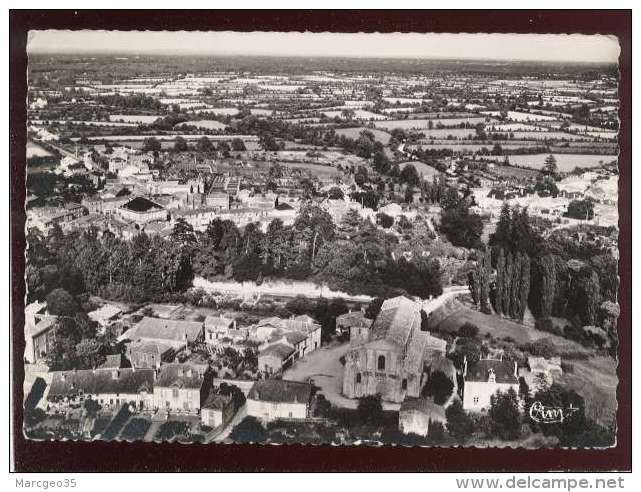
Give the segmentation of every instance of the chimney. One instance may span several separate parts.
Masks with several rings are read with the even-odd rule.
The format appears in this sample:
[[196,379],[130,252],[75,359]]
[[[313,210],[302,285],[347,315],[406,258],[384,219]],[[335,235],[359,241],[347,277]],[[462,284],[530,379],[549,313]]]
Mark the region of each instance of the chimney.
[[518,365],[516,361],[514,363],[514,376],[518,378]]
[[119,370],[112,370],[112,379],[116,380],[119,379]]
[[468,365],[466,356],[464,356],[463,367],[464,365],[463,376],[464,377],[466,377],[467,373],[467,371]]

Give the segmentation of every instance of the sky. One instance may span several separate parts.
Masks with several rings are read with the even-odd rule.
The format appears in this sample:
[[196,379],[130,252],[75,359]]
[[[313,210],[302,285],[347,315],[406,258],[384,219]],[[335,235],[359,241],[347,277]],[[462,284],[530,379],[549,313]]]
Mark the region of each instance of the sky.
[[253,32],[123,31],[77,31],[49,30],[29,32],[28,53],[104,53],[151,54],[172,53],[225,55],[230,54],[278,56],[310,56],[447,59],[476,59],[575,62],[617,62],[620,50],[616,37],[599,35],[499,34],[348,33]]

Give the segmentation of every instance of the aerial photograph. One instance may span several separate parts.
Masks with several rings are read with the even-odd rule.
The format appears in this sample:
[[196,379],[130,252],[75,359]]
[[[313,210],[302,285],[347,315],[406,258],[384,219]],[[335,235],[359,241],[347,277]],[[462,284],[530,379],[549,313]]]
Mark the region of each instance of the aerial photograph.
[[616,37],[597,35],[131,31],[29,31],[27,80],[26,213],[23,434],[27,439],[202,444],[331,444],[341,446],[608,448],[616,445],[619,259],[619,44]]

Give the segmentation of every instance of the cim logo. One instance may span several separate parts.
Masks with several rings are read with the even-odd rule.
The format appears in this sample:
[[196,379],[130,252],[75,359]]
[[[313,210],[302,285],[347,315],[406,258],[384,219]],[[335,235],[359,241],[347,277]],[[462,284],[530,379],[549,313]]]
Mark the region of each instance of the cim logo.
[[542,403],[537,401],[532,404],[529,413],[532,420],[538,423],[562,423],[579,410],[579,408],[575,407],[571,404],[569,408],[553,407],[545,407]]

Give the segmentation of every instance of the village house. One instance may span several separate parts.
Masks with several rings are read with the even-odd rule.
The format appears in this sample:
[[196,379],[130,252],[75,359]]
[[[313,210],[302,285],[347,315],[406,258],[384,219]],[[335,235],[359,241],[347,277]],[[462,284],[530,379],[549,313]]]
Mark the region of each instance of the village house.
[[236,324],[235,320],[222,316],[206,316],[204,323],[205,342],[211,344],[215,344],[224,338],[228,337],[229,331],[236,328]]
[[268,422],[280,419],[305,419],[310,416],[312,396],[312,387],[310,383],[271,379],[267,379],[255,382],[247,397],[246,407],[248,416],[256,417],[264,422]]
[[153,342],[169,345],[177,352],[185,348],[190,344],[203,340],[203,323],[195,321],[175,320],[148,317],[144,317],[141,321],[119,337],[120,341],[127,340],[134,342],[138,341]]
[[433,365],[445,356],[446,341],[432,336],[429,332],[421,330],[421,303],[401,296],[384,301],[381,310],[370,329],[369,339],[362,344],[352,347],[345,357],[343,384],[343,394],[349,398],[358,398],[369,395],[380,394],[383,400],[400,403],[407,397],[419,397]]
[[125,353],[132,367],[139,368],[159,368],[162,363],[172,362],[175,357],[176,351],[173,345],[157,341],[146,341],[140,340],[128,343],[125,349]]
[[512,388],[518,395],[519,388],[518,375],[518,367],[516,362],[498,359],[481,359],[475,363],[469,363],[465,357],[464,361],[463,380],[464,378],[463,400],[463,409],[471,411],[480,412],[488,409],[490,405],[490,397],[498,391],[505,392]]
[[277,374],[290,367],[297,352],[290,344],[274,343],[261,350],[258,354],[258,369],[270,375]]
[[369,329],[372,324],[373,320],[365,317],[364,311],[360,310],[342,314],[336,318],[336,328],[340,335],[349,335],[350,343],[355,344],[363,343],[369,339]]
[[113,323],[122,313],[122,308],[110,304],[106,304],[93,311],[88,313],[89,318],[98,323],[102,332],[104,332],[105,328]]
[[167,212],[164,207],[147,198],[141,196],[137,196],[130,199],[117,209],[117,213],[124,219],[139,224],[145,224],[154,221],[167,221]]
[[52,378],[47,397],[50,407],[61,410],[69,407],[80,406],[87,399],[93,399],[105,409],[117,409],[124,404],[132,403],[139,410],[153,408],[153,398],[155,373],[154,369],[134,369],[111,368],[105,369],[62,371],[56,371],[52,373]]
[[[272,317],[263,319],[255,326],[250,331],[250,338],[265,345],[280,339],[287,333],[292,332],[299,332],[305,336],[305,340],[297,342],[294,345],[298,352],[298,357],[302,357],[321,347],[321,325],[317,323],[314,319],[306,315],[300,315],[285,319],[277,317]],[[284,343],[292,343],[293,337],[290,341]]]
[[201,411],[201,423],[214,429],[225,426],[226,424],[230,422],[234,415],[234,406],[232,396],[212,392],[208,397],[202,406]]
[[161,410],[191,413],[197,413],[207,398],[212,386],[212,376],[207,365],[184,363],[186,364],[170,363],[161,366],[154,388],[153,397],[155,407]]
[[420,398],[406,398],[401,404],[399,412],[399,431],[405,434],[415,434],[423,437],[428,435],[431,426],[435,423],[441,423],[444,427],[447,421],[444,407],[436,404],[430,399]]

